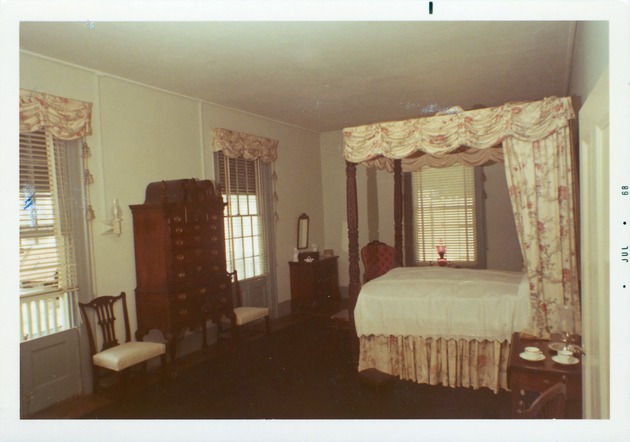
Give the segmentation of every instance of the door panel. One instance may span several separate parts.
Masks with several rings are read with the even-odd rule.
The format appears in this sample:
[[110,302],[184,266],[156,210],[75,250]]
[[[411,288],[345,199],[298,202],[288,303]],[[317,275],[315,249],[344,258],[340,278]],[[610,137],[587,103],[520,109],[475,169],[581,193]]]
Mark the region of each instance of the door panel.
[[610,267],[609,248],[609,221],[607,216],[610,212],[609,201],[609,112],[608,69],[600,79],[579,113],[580,163],[581,273],[583,328],[583,343],[585,354],[583,360],[584,418],[606,419],[610,416],[609,365],[609,342],[610,334],[609,295],[610,291],[609,272]]
[[21,418],[65,399],[81,393],[81,379],[79,357],[79,336],[78,329],[74,328],[69,330],[24,342],[20,344],[20,360]]

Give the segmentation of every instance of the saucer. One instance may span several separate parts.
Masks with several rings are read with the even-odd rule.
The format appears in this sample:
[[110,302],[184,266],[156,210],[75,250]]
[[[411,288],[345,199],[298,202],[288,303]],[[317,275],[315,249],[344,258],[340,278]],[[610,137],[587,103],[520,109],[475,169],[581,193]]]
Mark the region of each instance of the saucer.
[[536,354],[532,354],[530,355],[531,352],[521,352],[519,356],[523,359],[530,361],[536,362],[541,361],[545,359],[545,355],[541,353]]
[[561,359],[557,356],[552,356],[552,360],[557,363],[564,365],[574,365],[578,363],[579,363],[579,359],[574,357],[571,357],[568,362],[561,361]]
[[[564,343],[560,342],[553,342],[548,345],[549,349],[550,349],[557,352],[558,351],[563,349],[564,345]],[[568,344],[567,349],[570,351],[574,352],[574,353],[579,351],[580,347],[574,344]]]

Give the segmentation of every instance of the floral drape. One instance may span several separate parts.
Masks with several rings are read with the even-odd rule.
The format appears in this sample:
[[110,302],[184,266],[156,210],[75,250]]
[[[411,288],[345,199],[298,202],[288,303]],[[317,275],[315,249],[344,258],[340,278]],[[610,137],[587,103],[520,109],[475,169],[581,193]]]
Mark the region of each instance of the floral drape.
[[506,175],[520,243],[530,283],[530,293],[533,311],[534,332],[541,336],[547,336],[551,333],[561,331],[557,310],[560,305],[574,305],[575,315],[575,333],[581,333],[581,319],[576,250],[576,234],[572,191],[573,187],[573,170],[569,131],[565,126],[546,138],[532,142],[510,139],[504,141]]
[[[530,281],[530,294],[534,320],[534,334],[545,337],[559,329],[556,307],[560,305],[572,305],[575,310],[576,332],[580,332],[580,311],[576,251],[576,238],[573,201],[573,167],[571,157],[569,121],[575,117],[570,98],[550,97],[540,101],[506,104],[502,106],[401,121],[374,124],[344,129],[344,157],[347,161],[392,170],[391,160],[403,159],[403,170],[410,171],[422,166],[444,167],[456,160],[469,165],[483,165],[489,157],[479,152],[495,152],[494,146],[502,145],[502,155],[494,155],[493,162],[503,157],[520,242]],[[454,152],[456,157],[445,159]]]
[[20,89],[20,133],[27,133],[47,129],[57,138],[67,140],[82,138],[92,134],[91,119],[92,103],[85,102],[28,90]]
[[248,160],[255,160],[260,158],[263,162],[268,163],[275,161],[277,158],[277,149],[278,141],[271,139],[243,133],[221,128],[212,128],[212,147],[214,152],[222,151],[227,157],[234,158],[242,157]]

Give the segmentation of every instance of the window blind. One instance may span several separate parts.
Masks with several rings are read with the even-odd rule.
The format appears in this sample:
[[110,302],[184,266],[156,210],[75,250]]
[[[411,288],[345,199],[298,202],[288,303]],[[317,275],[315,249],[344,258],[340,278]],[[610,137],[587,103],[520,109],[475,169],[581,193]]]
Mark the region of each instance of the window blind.
[[262,199],[261,164],[260,160],[250,161],[243,158],[228,158],[222,152],[218,152],[216,156],[218,167],[218,179],[223,185],[223,192],[227,202],[225,221],[227,266],[230,271],[237,270],[240,280],[264,275],[269,272],[265,236],[265,226],[263,220],[264,205]]
[[74,326],[73,312],[78,283],[72,221],[69,176],[66,142],[55,138],[48,132],[40,131],[20,135],[19,164],[20,185],[19,196],[20,254],[20,294],[22,302],[23,339],[41,336]]
[[441,242],[447,246],[446,257],[449,261],[477,264],[477,252],[475,184],[474,168],[456,164],[446,168],[434,168],[426,167],[417,172],[412,173],[411,182],[412,195],[413,237],[416,263],[428,262],[437,260],[436,245]]

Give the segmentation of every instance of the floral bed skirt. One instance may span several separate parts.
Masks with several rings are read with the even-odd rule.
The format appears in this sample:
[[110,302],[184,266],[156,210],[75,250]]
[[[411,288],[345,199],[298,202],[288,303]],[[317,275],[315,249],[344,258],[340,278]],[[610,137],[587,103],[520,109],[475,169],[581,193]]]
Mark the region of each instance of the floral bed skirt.
[[397,376],[403,380],[409,380],[420,383],[453,387],[469,387],[475,389],[486,387],[498,393],[500,389],[508,390],[507,379],[507,370],[510,348],[510,341],[480,341],[461,339],[428,338],[409,336],[381,336],[360,336],[359,371],[372,368]]

